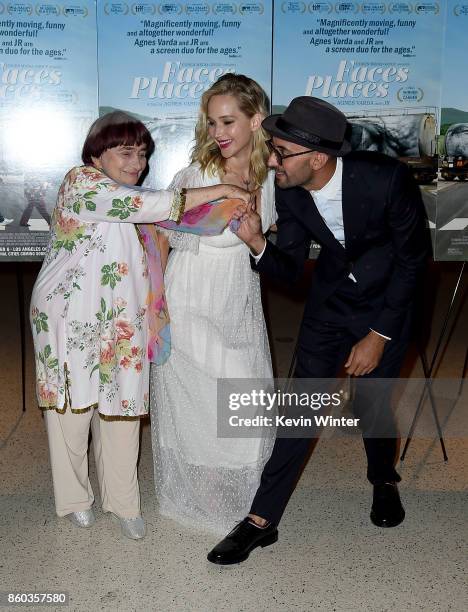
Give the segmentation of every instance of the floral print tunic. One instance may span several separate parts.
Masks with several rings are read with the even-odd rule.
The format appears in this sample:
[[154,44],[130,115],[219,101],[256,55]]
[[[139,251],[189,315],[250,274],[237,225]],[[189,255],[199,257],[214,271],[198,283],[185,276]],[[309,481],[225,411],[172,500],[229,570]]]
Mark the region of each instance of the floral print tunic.
[[134,224],[161,221],[170,218],[173,195],[170,191],[137,191],[114,182],[103,173],[92,167],[83,166],[71,169],[62,183],[53,216],[48,250],[33,291],[31,305],[31,320],[35,349],[38,404],[43,409],[54,409],[62,413],[69,407],[75,414],[97,407],[104,419],[137,418],[148,413],[149,364],[147,354],[148,327],[147,306],[150,299],[150,287],[146,257]]

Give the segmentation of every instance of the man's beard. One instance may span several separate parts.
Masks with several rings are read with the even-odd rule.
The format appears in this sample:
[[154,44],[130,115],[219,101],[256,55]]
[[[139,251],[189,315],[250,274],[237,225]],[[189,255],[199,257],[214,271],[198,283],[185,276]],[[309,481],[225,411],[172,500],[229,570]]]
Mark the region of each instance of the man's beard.
[[282,171],[280,177],[277,176],[276,171],[275,173],[275,182],[279,188],[286,187],[290,186],[289,185],[289,178],[287,174],[283,172]]

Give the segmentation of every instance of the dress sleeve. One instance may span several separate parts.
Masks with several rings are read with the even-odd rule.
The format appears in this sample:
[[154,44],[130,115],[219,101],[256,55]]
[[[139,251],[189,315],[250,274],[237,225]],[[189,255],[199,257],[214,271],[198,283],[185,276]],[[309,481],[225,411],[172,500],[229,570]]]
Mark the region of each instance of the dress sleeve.
[[[171,230],[164,228],[158,227],[158,231],[165,235],[168,239],[170,247],[174,249],[188,251],[194,254],[198,254],[200,238],[199,236],[185,232]],[[197,165],[190,165],[177,172],[167,189],[178,190],[184,187],[187,188],[201,187],[205,186],[202,180],[202,175]]]
[[191,164],[176,173],[168,187],[171,190],[178,190],[184,187],[187,188],[192,188],[205,187],[207,183],[203,180],[203,176],[199,167],[198,164]]
[[67,212],[78,216],[81,220],[93,223],[106,222],[149,223],[171,219],[174,192],[170,190],[142,190],[117,183],[98,170],[88,166],[83,166],[70,171],[61,187],[63,202],[63,207]]

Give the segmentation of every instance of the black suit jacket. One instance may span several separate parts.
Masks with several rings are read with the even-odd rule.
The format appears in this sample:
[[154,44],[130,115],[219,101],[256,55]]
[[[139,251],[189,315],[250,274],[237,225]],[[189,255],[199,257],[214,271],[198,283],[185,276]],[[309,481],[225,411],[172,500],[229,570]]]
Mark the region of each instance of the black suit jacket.
[[320,244],[321,248],[303,317],[313,317],[326,306],[326,301],[352,272],[357,281],[356,291],[370,305],[366,325],[386,336],[396,339],[408,328],[408,319],[419,274],[424,265],[427,254],[427,237],[424,208],[420,192],[407,166],[393,158],[373,152],[352,152],[343,158],[342,197],[345,248],[336,240],[324,222],[309,192],[300,187],[285,189],[276,188],[277,224],[278,230],[276,246],[268,241],[264,254],[254,268],[284,282],[293,282],[301,277],[312,239]]

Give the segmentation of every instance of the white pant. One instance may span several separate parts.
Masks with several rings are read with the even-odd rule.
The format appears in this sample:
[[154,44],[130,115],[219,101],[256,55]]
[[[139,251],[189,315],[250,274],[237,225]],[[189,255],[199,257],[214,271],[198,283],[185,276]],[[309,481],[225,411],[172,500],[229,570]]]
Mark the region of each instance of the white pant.
[[94,454],[102,502],[103,512],[112,512],[122,518],[132,518],[140,515],[140,497],[137,476],[137,465],[139,446],[139,420],[117,421],[107,421],[100,419],[97,409],[81,414],[73,414],[68,408],[64,415],[53,410],[45,411],[45,420],[48,437],[55,498],[56,511],[58,516],[89,509],[94,501],[94,496],[88,475],[88,448],[89,430],[91,426]]

